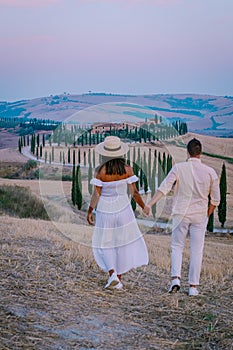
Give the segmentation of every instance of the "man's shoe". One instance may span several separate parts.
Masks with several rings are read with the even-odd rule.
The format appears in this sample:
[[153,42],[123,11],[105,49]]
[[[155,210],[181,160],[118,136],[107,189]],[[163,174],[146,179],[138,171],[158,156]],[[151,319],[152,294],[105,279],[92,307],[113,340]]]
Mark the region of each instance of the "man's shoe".
[[112,288],[118,284],[119,284],[120,281],[119,278],[118,278],[116,273],[114,272],[109,278],[107,283],[104,288]]
[[197,296],[199,293],[198,289],[195,287],[189,287],[189,296]]
[[119,283],[114,286],[113,285],[113,289],[115,289],[119,290],[123,289],[123,285],[121,281]]
[[180,279],[178,278],[174,278],[176,279],[173,279],[170,287],[168,292],[170,293],[174,293],[180,290]]

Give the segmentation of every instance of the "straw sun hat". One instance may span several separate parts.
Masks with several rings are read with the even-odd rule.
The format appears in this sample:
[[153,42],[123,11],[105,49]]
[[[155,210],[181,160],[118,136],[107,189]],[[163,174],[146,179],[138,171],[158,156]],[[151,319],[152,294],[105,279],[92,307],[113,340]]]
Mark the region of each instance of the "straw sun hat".
[[108,157],[114,157],[112,158],[120,157],[126,154],[127,153],[129,148],[127,144],[123,143],[118,137],[114,136],[107,136],[104,141],[96,146],[96,152],[97,152],[101,155]]

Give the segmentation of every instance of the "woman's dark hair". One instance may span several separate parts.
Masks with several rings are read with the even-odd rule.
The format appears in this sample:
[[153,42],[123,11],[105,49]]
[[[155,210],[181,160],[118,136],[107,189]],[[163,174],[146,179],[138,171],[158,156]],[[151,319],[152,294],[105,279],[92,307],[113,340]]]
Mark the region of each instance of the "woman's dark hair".
[[126,172],[125,168],[126,162],[124,158],[112,158],[102,157],[102,165],[97,169],[98,174],[105,165],[106,173],[106,175],[116,175],[114,174],[121,175],[126,174]]
[[200,155],[202,151],[202,146],[200,141],[195,138],[191,139],[193,140],[190,140],[187,146],[188,154],[189,152],[190,156],[194,156],[193,157]]

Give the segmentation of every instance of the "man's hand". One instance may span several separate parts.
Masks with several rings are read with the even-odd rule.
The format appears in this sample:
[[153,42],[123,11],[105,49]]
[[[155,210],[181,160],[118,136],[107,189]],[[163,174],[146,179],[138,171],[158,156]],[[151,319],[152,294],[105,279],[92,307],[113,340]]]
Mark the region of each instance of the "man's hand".
[[151,211],[151,207],[147,205],[146,204],[143,210],[143,215],[145,216],[149,216]]

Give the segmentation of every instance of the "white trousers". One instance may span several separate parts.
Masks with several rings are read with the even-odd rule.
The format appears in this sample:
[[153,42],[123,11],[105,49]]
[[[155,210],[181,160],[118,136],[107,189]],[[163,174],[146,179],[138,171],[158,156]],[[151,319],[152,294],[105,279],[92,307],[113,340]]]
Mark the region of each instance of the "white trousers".
[[206,226],[209,218],[185,217],[182,218],[174,216],[173,218],[172,227],[171,250],[172,248],[171,259],[172,263],[171,270],[171,277],[176,276],[181,277],[182,257],[186,239],[188,232],[190,233],[190,254],[189,277],[189,284],[194,285],[198,285],[200,277],[202,261]]

